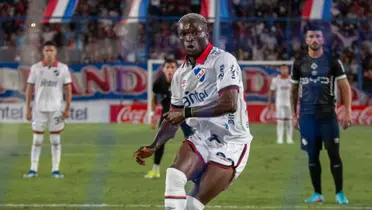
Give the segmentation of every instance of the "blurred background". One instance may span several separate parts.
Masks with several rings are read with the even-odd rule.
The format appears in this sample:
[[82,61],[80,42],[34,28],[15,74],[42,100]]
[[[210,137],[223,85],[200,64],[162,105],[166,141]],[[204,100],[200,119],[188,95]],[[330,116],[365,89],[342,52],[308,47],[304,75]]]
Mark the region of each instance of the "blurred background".
[[[357,126],[345,134],[345,150],[346,190],[350,192],[350,199],[356,203],[353,209],[372,209],[371,160],[372,88],[372,0],[156,0],[0,0],[0,146],[0,167],[0,207],[12,208],[8,203],[21,204],[52,204],[59,203],[67,208],[76,208],[68,204],[105,202],[118,205],[117,209],[157,209],[161,204],[164,179],[142,181],[142,175],[146,170],[136,165],[129,155],[141,144],[148,144],[156,133],[146,125],[149,94],[157,71],[161,69],[162,59],[167,56],[182,60],[184,54],[177,36],[177,21],[181,16],[191,12],[202,14],[208,19],[212,43],[236,56],[242,68],[250,120],[258,149],[252,148],[252,158],[247,175],[242,175],[242,182],[212,204],[225,206],[234,205],[242,209],[246,204],[255,207],[273,205],[280,209],[280,205],[301,204],[302,196],[311,192],[305,162],[297,146],[280,147],[275,144],[275,112],[266,108],[270,79],[279,73],[278,69],[281,64],[291,65],[294,59],[306,53],[303,30],[304,25],[313,21],[326,27],[326,50],[342,60],[352,88],[353,106],[353,123]],[[64,136],[62,166],[66,172],[67,180],[57,182],[44,178],[30,182],[19,178],[28,168],[28,155],[31,142],[31,127],[25,119],[24,92],[30,66],[42,59],[42,43],[49,40],[56,41],[58,48],[58,60],[69,65],[73,81],[73,101],[69,123],[77,125],[67,126]],[[180,141],[172,141],[162,171],[171,163]],[[46,166],[42,170],[49,171],[49,152],[47,147],[41,158]],[[326,181],[329,193],[333,192],[330,175],[327,170]],[[265,181],[271,180],[270,174],[279,174],[274,187]],[[341,116],[343,109],[341,103],[336,112]],[[36,187],[37,193],[31,191]]]

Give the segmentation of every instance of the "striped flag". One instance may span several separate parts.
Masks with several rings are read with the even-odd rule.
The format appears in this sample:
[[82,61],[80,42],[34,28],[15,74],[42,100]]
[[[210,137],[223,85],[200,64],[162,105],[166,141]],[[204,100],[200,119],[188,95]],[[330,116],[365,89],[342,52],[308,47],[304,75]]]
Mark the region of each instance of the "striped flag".
[[131,3],[125,5],[129,5],[130,8],[128,14],[127,19],[121,21],[121,23],[130,23],[141,22],[145,22],[147,17],[148,12],[148,8],[150,1],[151,0],[131,0]]
[[303,19],[304,18],[311,19],[315,19],[330,20],[331,18],[331,12],[332,4],[332,0],[306,0],[302,14]]
[[78,0],[49,0],[44,12],[44,16],[45,18],[40,22],[48,23],[65,22],[69,22],[75,11],[76,7],[78,3]]
[[201,9],[200,14],[206,18],[207,18],[208,22],[214,22],[214,20],[216,16],[216,10],[215,8],[217,3],[220,4],[220,15],[221,21],[222,21],[230,16],[229,11],[229,1],[227,0],[201,0]]

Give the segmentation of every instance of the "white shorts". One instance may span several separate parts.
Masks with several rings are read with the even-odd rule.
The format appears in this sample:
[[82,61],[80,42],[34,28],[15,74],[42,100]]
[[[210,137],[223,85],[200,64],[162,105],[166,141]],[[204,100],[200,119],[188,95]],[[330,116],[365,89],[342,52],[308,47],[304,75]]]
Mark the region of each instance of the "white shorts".
[[64,125],[63,115],[62,111],[50,112],[43,112],[35,110],[33,113],[32,128],[35,131],[40,132],[44,132],[46,126],[48,126],[48,130],[51,132],[56,132],[61,131],[64,129],[65,123]]
[[229,186],[237,179],[244,169],[248,161],[249,154],[250,148],[250,144],[246,144],[228,143],[221,144],[214,142],[211,144],[207,142],[210,140],[202,140],[195,138],[191,137],[184,141],[189,144],[193,149],[196,154],[197,154],[204,165],[211,164],[218,166],[222,168],[226,168],[233,167],[235,171],[234,176]]
[[277,105],[276,108],[276,116],[277,120],[290,120],[292,115],[291,114],[291,110],[290,106],[286,105]]

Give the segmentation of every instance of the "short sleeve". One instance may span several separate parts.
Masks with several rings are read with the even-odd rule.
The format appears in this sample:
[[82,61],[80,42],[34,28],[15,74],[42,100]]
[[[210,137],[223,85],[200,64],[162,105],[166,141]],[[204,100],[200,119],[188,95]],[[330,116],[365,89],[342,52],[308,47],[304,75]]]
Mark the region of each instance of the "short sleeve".
[[177,70],[173,77],[171,84],[171,107],[175,109],[183,109],[184,107],[182,97],[182,91],[180,79],[179,70]]
[[299,62],[297,61],[295,61],[292,66],[291,73],[291,83],[296,84],[300,83],[299,82],[300,77],[300,73]]
[[277,89],[277,78],[275,78],[277,77],[273,78],[270,86],[270,90],[273,91]]
[[69,69],[67,65],[65,65],[64,68],[64,75],[63,84],[66,85],[72,83],[71,75]]
[[36,80],[36,69],[34,65],[32,66],[31,67],[30,71],[27,82],[29,84],[35,84]]
[[334,76],[336,80],[345,79],[346,77],[347,79],[346,74],[344,67],[342,63],[339,59],[338,59],[334,61],[333,70],[334,75],[332,76]]
[[214,67],[217,72],[217,86],[218,94],[220,95],[224,92],[228,90],[235,89],[239,91],[241,80],[241,71],[239,66],[235,57],[229,53],[224,53],[218,57]]

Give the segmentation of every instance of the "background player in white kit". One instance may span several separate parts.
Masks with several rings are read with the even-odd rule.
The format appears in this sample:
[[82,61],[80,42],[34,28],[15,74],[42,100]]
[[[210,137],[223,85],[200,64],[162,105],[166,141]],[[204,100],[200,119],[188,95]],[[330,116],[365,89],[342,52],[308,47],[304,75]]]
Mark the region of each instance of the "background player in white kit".
[[[182,210],[202,210],[205,205],[230,186],[233,181],[242,173],[248,160],[250,145],[252,138],[249,129],[247,107],[245,101],[241,70],[234,56],[229,53],[212,46],[209,42],[208,26],[205,18],[198,14],[191,13],[184,16],[178,22],[179,37],[187,55],[184,62],[174,75],[171,86],[172,97],[171,102],[173,109],[164,115],[165,119],[161,125],[152,145],[139,148],[134,154],[139,165],[145,163],[144,158],[150,157],[154,151],[175,135],[179,125],[184,121],[196,131],[181,146],[171,167],[167,169],[165,189],[165,209]],[[192,180],[195,184],[194,188],[188,196],[186,196],[185,186],[188,180]]]
[[293,144],[292,134],[293,132],[293,128],[291,118],[290,92],[290,86],[291,86],[288,68],[287,64],[280,67],[280,75],[273,78],[271,83],[270,90],[268,96],[268,107],[273,111],[274,107],[272,103],[272,99],[275,92],[275,105],[277,125],[277,143],[282,145],[284,134],[285,127],[286,129],[286,140],[288,144]]
[[[64,128],[64,120],[68,117],[71,103],[71,78],[68,66],[56,60],[56,55],[57,51],[55,42],[48,41],[43,44],[43,50],[44,60],[33,65],[32,66],[28,79],[28,83],[26,93],[26,116],[27,120],[32,120],[33,138],[33,142],[31,152],[31,167],[28,173],[23,176],[28,178],[37,176],[39,158],[41,151],[41,147],[43,140],[45,127],[48,127],[50,137],[52,160],[52,176],[56,178],[62,178],[63,176],[59,170],[59,166],[61,154],[60,133]],[[66,99],[66,103],[64,111],[62,110],[63,104],[63,91],[65,88]],[[31,101],[33,93],[33,89],[35,89],[34,101],[31,114]]]

